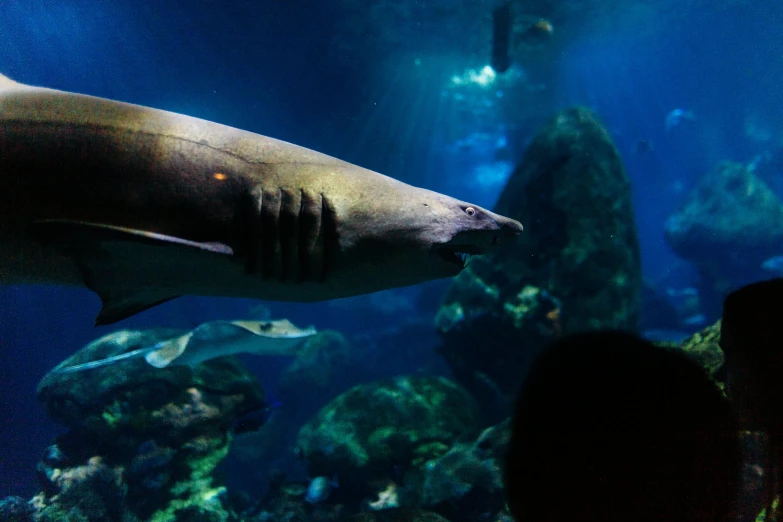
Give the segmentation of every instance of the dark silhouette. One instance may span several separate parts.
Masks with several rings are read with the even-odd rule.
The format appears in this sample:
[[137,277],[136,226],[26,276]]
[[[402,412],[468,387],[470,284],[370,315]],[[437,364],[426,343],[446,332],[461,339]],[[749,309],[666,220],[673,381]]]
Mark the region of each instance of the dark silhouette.
[[508,505],[517,521],[667,521],[728,520],[734,515],[741,461],[738,429],[730,406],[713,381],[684,355],[659,348],[632,335],[618,332],[601,332],[568,336],[555,342],[537,358],[517,402],[505,472]]
[[760,505],[772,509],[774,497],[780,494],[780,484],[769,478],[779,476],[783,466],[781,451],[783,447],[783,361],[783,350],[780,343],[783,338],[783,279],[778,278],[745,286],[731,293],[724,302],[720,344],[724,352],[727,381],[727,393],[738,415],[741,429],[763,435],[759,438],[749,439],[748,450],[759,454],[763,489]]

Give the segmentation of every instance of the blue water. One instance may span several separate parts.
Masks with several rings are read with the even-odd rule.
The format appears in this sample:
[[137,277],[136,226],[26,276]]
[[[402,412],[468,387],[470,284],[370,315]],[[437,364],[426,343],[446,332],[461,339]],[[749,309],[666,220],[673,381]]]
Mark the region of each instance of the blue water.
[[[486,173],[504,174],[489,150],[454,151],[451,130],[458,116],[435,111],[448,66],[402,75],[372,68],[386,50],[373,42],[340,51],[339,60],[329,51],[339,15],[332,2],[301,0],[297,2],[173,2],[89,1],[8,0],[0,3],[0,72],[20,82],[101,96],[188,114],[297,143],[416,184],[491,206],[503,184]],[[745,136],[744,123],[748,113],[759,113],[766,124],[783,132],[783,12],[780,2],[766,0],[723,8],[717,0],[683,17],[663,12],[640,28],[621,16],[600,27],[575,29],[553,67],[550,113],[578,102],[592,107],[606,125],[623,156],[632,184],[645,276],[661,280],[678,262],[663,242],[663,222],[686,198],[688,189],[718,160],[749,161],[766,146]],[[100,300],[86,290],[34,287],[0,288],[0,456],[0,497],[15,494],[29,497],[37,490],[34,469],[42,451],[59,431],[35,400],[35,385],[47,370],[88,342],[113,329],[91,327]],[[360,323],[368,332],[392,326],[399,316],[377,312],[361,298],[339,305],[266,303],[275,316],[351,334]],[[163,325],[188,328],[207,320],[244,317],[253,303],[246,300],[182,298],[120,323],[122,327],[139,328]],[[664,123],[667,113],[678,106],[694,112],[698,119],[667,134]],[[485,65],[471,56],[453,68],[454,75],[465,68]],[[538,127],[514,129],[520,143],[534,135]],[[640,139],[650,140],[655,150],[637,154],[634,148]],[[686,270],[667,283],[684,286],[691,284]],[[781,194],[783,172],[766,180]],[[522,146],[514,145],[511,161],[522,156]],[[412,299],[417,288],[399,293]],[[497,122],[482,122],[497,132]],[[416,41],[406,43],[415,52]]]

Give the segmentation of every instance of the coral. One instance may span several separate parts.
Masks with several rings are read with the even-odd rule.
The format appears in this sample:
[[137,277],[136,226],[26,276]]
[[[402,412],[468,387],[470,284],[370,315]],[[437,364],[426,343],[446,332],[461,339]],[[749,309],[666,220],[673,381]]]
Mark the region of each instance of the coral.
[[109,467],[102,457],[93,456],[84,464],[57,470],[52,474],[51,481],[57,492],[51,497],[42,492],[32,502],[37,507],[36,521],[55,521],[76,519],[90,521],[124,520],[124,503],[127,493],[128,487],[124,480],[122,467]]
[[502,477],[502,465],[510,437],[510,421],[506,420],[498,425],[486,429],[472,443],[456,443],[445,454],[429,461],[413,473],[406,481],[406,502],[421,505],[446,517],[455,522],[468,522],[480,519],[486,519],[487,515],[500,516],[504,509],[505,502]]
[[462,498],[477,486],[482,487],[489,492],[499,491],[502,487],[501,477],[497,463],[491,459],[480,459],[472,450],[471,445],[459,444],[453,447],[444,455],[438,459],[427,463],[423,491],[425,505],[434,505]]
[[706,371],[712,377],[717,380],[720,380],[718,374],[722,367],[724,362],[724,355],[720,345],[721,321],[719,320],[714,324],[694,334],[680,344],[679,349]]
[[667,342],[654,343],[664,348],[683,353],[700,367],[722,388],[724,384],[725,377],[723,373],[724,354],[720,346],[721,320],[711,325],[685,339],[681,343]]
[[339,475],[340,487],[332,496],[376,501],[380,492],[385,489],[397,470],[406,470],[412,468],[414,459],[422,462],[435,457],[422,454],[422,450],[440,453],[454,442],[474,433],[479,417],[477,405],[465,390],[444,378],[424,377],[401,377],[354,387],[336,398],[319,411],[317,415],[300,430],[296,447],[306,463],[311,477]]
[[190,449],[196,448],[195,455],[186,462],[190,472],[184,479],[174,484],[171,488],[171,493],[175,498],[164,508],[154,513],[150,519],[153,522],[171,522],[179,520],[183,517],[198,515],[198,520],[225,522],[228,518],[228,514],[222,505],[221,498],[226,492],[225,487],[214,485],[212,474],[219,463],[224,459],[228,452],[231,438],[227,436],[224,441],[213,439],[204,439],[197,441]]
[[4,499],[0,500],[0,522],[31,522],[34,510],[28,501],[20,497],[11,496]]
[[[43,378],[38,388],[38,396],[50,414],[69,428],[45,454],[39,466],[44,489],[36,498],[37,516],[44,520],[99,520],[128,522],[135,519],[160,521],[181,520],[205,520],[225,522],[230,515],[223,505],[225,488],[215,483],[214,470],[228,452],[231,429],[239,418],[266,408],[263,391],[254,376],[236,359],[229,357],[211,360],[194,367],[171,367],[157,369],[138,359],[77,373],[52,371]],[[94,341],[62,363],[62,367],[123,353],[172,335],[171,331],[119,331]]]

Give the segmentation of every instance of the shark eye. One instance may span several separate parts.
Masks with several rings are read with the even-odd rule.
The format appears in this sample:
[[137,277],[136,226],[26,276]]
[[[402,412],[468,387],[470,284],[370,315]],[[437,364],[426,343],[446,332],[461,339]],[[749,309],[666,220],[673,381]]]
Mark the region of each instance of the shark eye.
[[466,207],[464,210],[467,215],[472,217],[473,216],[476,214],[476,210],[472,207]]

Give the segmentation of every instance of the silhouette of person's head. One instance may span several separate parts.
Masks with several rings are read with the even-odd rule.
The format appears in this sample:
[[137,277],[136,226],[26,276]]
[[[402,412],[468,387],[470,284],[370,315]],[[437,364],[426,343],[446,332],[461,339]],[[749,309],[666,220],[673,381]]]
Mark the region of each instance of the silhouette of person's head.
[[595,520],[608,521],[727,520],[732,515],[741,466],[738,429],[729,404],[710,377],[684,356],[655,346],[635,336],[617,332],[600,332],[570,336],[558,340],[537,358],[518,399],[513,420],[512,436],[506,459],[505,476],[509,508],[517,520],[530,522]]

